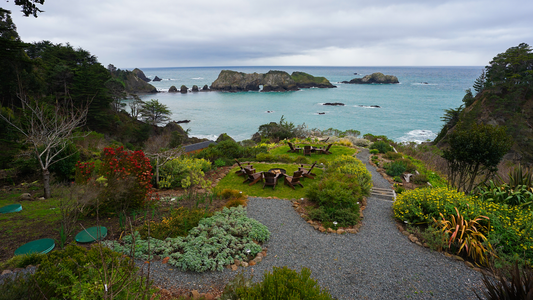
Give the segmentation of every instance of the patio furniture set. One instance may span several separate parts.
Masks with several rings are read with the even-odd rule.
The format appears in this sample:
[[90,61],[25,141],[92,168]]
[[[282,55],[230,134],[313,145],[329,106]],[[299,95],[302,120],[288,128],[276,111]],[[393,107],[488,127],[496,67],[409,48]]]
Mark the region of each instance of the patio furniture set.
[[326,154],[330,154],[332,153],[328,150],[331,148],[332,144],[329,144],[325,147],[314,147],[309,145],[305,145],[302,149],[302,147],[296,147],[291,143],[289,142],[288,144],[290,148],[288,152],[291,153],[299,153],[303,150],[304,157],[305,156],[310,156],[312,152],[313,153]]
[[302,164],[298,169],[298,171],[295,171],[292,176],[287,175],[285,169],[279,168],[274,168],[267,171],[260,172],[256,172],[256,169],[250,164],[245,165],[241,165],[239,161],[235,160],[237,163],[240,169],[235,172],[239,176],[245,176],[243,183],[249,182],[250,187],[260,181],[264,182],[263,183],[263,189],[267,186],[271,186],[274,190],[276,186],[278,181],[283,175],[284,179],[284,184],[289,186],[294,190],[296,186],[304,187],[300,181],[303,177],[305,177],[312,179],[317,175],[311,172],[316,165],[316,161],[309,169],[304,168]]

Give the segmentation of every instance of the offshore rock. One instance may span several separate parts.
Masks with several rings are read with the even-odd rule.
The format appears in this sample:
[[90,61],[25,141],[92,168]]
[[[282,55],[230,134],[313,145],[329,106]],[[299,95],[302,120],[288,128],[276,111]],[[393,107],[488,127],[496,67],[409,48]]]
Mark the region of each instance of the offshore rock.
[[295,81],[297,87],[300,88],[310,88],[314,87],[319,88],[336,88],[336,86],[330,83],[329,80],[324,77],[316,77],[311,75],[304,72],[294,72],[291,74],[291,78]]
[[177,88],[174,86],[172,86],[170,87],[168,92],[171,93],[173,93],[178,92]]
[[325,103],[322,105],[333,106],[345,106],[345,105],[344,103],[340,103],[334,102],[336,103]]
[[295,91],[299,90],[295,82],[287,72],[281,71],[270,71],[264,75],[262,83],[263,84],[263,88],[262,92],[279,91],[283,92],[284,91]]
[[209,91],[209,89],[208,85],[204,85],[202,89],[202,91]]
[[120,77],[124,84],[124,92],[130,94],[135,93],[133,94],[144,93],[157,93],[157,89],[152,85],[148,83],[144,80],[140,78],[137,74],[141,74],[145,77],[141,70],[135,68],[134,71],[120,70],[111,73],[111,76],[116,79]]
[[238,92],[243,91],[258,91],[263,79],[263,74],[256,73],[248,74],[242,72],[238,72],[229,70],[222,70],[217,79],[213,82],[211,86],[211,90],[220,91]]
[[198,92],[199,90],[198,86],[197,85],[193,85],[192,90],[192,92]]
[[142,80],[146,82],[150,82],[152,80],[148,78],[147,78],[142,70],[141,70],[137,68],[136,68],[131,72],[133,73]]
[[154,76],[156,77],[152,80],[155,81],[161,81],[162,79],[157,76]]
[[188,92],[188,88],[184,85],[182,85],[180,89],[180,92],[183,93],[187,93]]
[[362,78],[355,78],[349,81],[344,81],[341,83],[356,84],[392,84],[399,83],[398,79],[396,76],[390,75],[385,75],[382,73],[377,72],[370,75],[367,75]]

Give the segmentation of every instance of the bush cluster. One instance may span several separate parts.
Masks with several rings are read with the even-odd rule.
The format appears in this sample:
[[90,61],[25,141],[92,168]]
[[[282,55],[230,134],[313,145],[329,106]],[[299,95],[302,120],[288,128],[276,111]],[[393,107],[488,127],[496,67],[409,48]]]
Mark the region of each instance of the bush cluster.
[[[235,259],[244,259],[249,256],[254,256],[263,249],[256,242],[266,241],[270,235],[268,228],[257,221],[246,216],[246,210],[242,207],[225,208],[209,218],[202,219],[197,227],[191,229],[187,237],[168,238],[164,240],[150,238],[143,240],[138,232],[123,239],[124,244],[112,241],[105,243],[116,251],[147,259],[154,258],[150,255],[170,256],[168,263],[182,270],[188,270],[198,272],[222,270],[224,266],[233,263]],[[131,248],[135,240],[135,249]]]
[[452,215],[456,215],[455,207],[466,220],[473,220],[480,216],[487,216],[489,220],[481,223],[488,228],[488,232],[484,232],[499,258],[503,258],[523,260],[528,264],[533,263],[533,217],[533,211],[529,208],[517,205],[501,204],[483,200],[476,196],[467,196],[463,193],[443,187],[444,188],[428,188],[406,191],[399,195],[393,206],[395,218],[410,224],[432,224],[434,219],[440,219],[440,212],[447,219]]
[[256,157],[257,154],[262,153],[267,153],[267,147],[263,146],[256,146],[250,147],[242,146],[238,143],[230,139],[220,141],[217,145],[211,145],[197,154],[195,158],[205,159],[214,162],[218,159],[222,159],[226,161],[229,165],[233,164],[233,159],[244,158],[251,158]]
[[168,237],[173,238],[180,236],[187,236],[189,230],[197,226],[201,219],[212,216],[213,214],[203,209],[189,209],[182,207],[174,209],[168,217],[164,217],[160,222],[152,221],[148,223],[145,223],[140,231],[141,236],[145,239],[148,235],[148,229],[151,237],[162,240],[168,238]]
[[380,152],[378,153],[386,153],[393,150],[392,145],[391,147],[389,143],[380,140],[375,142],[371,145],[370,144],[370,149],[376,149]]
[[121,254],[114,252],[107,248],[96,245],[89,250],[80,246],[68,245],[64,250],[54,251],[40,258],[40,265],[34,275],[18,276],[13,280],[6,280],[0,286],[0,290],[4,291],[0,297],[0,299],[129,299],[134,296],[143,295],[146,291],[149,297],[156,292],[151,287],[151,282],[147,282],[140,274],[133,261],[128,258],[123,258]]
[[331,227],[332,222],[337,222],[338,226],[343,227],[351,226],[357,224],[360,218],[359,205],[363,197],[369,195],[372,185],[372,181],[371,176],[364,164],[357,159],[351,156],[343,155],[329,163],[327,171],[321,177],[316,179],[309,187],[306,193],[309,200],[316,203],[317,207],[309,211],[309,215],[311,219],[322,221],[324,226]]
[[290,269],[286,267],[274,267],[272,273],[265,272],[263,281],[253,284],[242,275],[239,275],[226,286],[221,298],[222,300],[231,299],[252,299],[256,300],[261,299],[303,299],[326,300],[334,299],[327,289],[321,289],[316,280],[310,277],[311,271],[306,268],[302,268],[300,273]]
[[166,163],[160,170],[160,175],[159,188],[169,188],[173,189],[183,187],[183,180],[187,178],[191,173],[196,172],[207,172],[211,167],[211,163],[204,159],[198,159],[185,156],[178,158],[174,159]]

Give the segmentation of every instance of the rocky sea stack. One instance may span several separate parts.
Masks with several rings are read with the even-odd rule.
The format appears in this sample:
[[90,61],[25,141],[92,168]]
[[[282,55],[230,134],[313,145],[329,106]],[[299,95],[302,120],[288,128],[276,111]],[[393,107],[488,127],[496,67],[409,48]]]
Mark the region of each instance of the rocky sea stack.
[[397,77],[392,75],[385,75],[382,73],[377,72],[370,75],[367,75],[362,78],[355,78],[349,81],[344,81],[341,83],[354,84],[394,84],[399,83],[399,81]]
[[257,73],[245,73],[228,70],[223,70],[215,81],[211,84],[211,90],[236,92],[243,91],[259,91],[263,85],[262,92],[277,91],[295,91],[301,88],[308,88],[312,87],[323,88],[332,88],[336,87],[329,82],[325,77],[315,77],[303,72],[294,72],[290,75],[284,71],[274,71],[272,70],[265,74]]

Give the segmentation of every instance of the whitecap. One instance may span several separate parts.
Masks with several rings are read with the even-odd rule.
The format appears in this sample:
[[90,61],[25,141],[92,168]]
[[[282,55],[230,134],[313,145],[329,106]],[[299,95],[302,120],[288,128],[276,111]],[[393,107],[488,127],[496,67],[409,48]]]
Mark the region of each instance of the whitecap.
[[201,80],[205,78],[201,77],[195,77],[197,78],[192,78],[190,79],[197,80]]
[[400,142],[413,142],[420,143],[433,140],[436,138],[437,134],[436,134],[430,130],[413,130],[411,131],[410,131],[405,135],[397,139],[399,143]]
[[217,135],[209,134],[210,135],[195,134],[191,134],[190,137],[194,137],[202,139],[206,138],[207,139],[211,140],[215,140],[219,137]]

